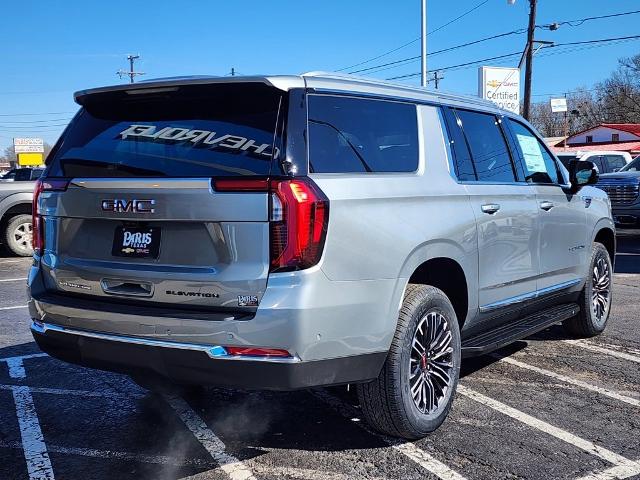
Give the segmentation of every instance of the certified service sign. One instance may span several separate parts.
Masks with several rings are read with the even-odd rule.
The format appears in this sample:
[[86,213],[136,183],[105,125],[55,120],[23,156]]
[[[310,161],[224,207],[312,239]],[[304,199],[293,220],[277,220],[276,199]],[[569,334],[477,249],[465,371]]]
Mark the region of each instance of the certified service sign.
[[517,114],[520,114],[520,70],[517,68],[493,67],[484,66],[479,68],[479,76],[478,93],[480,97],[492,101],[501,108],[508,110]]

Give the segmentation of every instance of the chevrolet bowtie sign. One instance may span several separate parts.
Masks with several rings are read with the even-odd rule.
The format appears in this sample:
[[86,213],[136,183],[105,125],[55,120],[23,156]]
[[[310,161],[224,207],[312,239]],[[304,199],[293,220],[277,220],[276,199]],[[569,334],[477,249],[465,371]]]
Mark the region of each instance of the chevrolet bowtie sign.
[[520,113],[520,70],[516,68],[492,67],[483,66],[479,68],[478,89],[478,95],[483,98],[491,101],[502,108],[518,114]]

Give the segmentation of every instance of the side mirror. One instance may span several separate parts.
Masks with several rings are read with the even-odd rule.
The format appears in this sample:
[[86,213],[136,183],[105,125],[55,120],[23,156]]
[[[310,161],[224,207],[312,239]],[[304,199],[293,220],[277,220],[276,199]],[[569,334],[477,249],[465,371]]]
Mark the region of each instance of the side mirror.
[[583,186],[595,184],[599,181],[599,172],[597,166],[592,162],[587,160],[583,161],[576,160],[572,160],[569,166],[570,182],[571,186],[570,191],[572,193],[577,193]]

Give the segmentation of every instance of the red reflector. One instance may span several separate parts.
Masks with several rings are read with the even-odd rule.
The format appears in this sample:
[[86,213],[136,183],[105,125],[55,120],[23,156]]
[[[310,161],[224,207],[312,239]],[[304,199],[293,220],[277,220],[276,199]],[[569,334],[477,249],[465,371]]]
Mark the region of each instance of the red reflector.
[[252,347],[226,346],[224,347],[229,355],[238,356],[272,357],[292,357],[288,351],[279,349]]
[[212,185],[214,190],[222,192],[242,191],[251,192],[264,192],[268,191],[269,183],[267,179],[254,179],[232,178],[227,179],[212,179]]

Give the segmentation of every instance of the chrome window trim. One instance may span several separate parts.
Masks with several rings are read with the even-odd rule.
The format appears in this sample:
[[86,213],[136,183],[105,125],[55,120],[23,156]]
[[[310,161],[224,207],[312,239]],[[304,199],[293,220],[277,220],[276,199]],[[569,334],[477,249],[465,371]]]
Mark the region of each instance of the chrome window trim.
[[280,363],[297,363],[301,361],[299,357],[295,356],[285,358],[273,357],[232,356],[225,353],[213,353],[212,350],[224,350],[223,346],[174,342],[155,339],[117,335],[88,331],[68,328],[52,324],[33,321],[31,326],[31,330],[36,333],[46,335],[48,331],[61,333],[74,336],[78,336],[128,344],[185,350],[200,352],[207,354],[212,359],[218,360],[241,361],[254,361]]
[[513,305],[524,302],[528,300],[536,299],[541,297],[576,285],[580,283],[582,279],[577,279],[568,281],[531,292],[508,298],[503,300],[479,307],[480,312],[484,313],[496,310],[500,308]]

